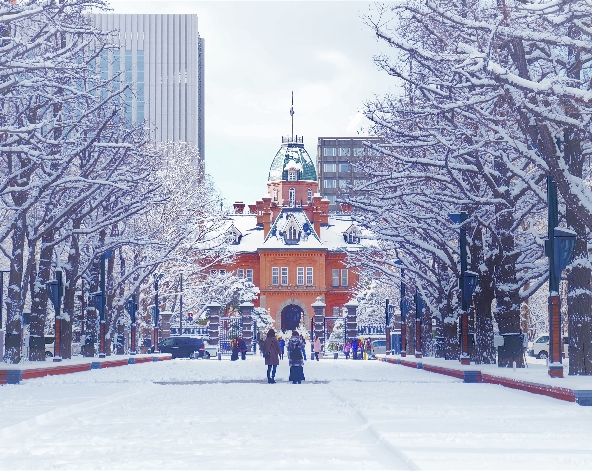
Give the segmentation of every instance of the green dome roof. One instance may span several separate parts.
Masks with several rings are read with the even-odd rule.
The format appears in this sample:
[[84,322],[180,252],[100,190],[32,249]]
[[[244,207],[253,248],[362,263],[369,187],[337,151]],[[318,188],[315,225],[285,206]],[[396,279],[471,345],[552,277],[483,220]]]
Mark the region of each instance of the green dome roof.
[[271,165],[269,173],[268,181],[288,180],[286,166],[289,162],[294,161],[300,169],[299,180],[317,181],[317,176],[314,162],[304,147],[302,143],[294,142],[284,142],[274,158]]

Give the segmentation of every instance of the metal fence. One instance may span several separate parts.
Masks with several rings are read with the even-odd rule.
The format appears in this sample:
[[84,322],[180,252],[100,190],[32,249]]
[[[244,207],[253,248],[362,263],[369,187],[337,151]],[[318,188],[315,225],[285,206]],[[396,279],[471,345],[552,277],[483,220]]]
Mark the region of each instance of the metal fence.
[[242,317],[221,317],[219,323],[219,352],[223,354],[231,354],[231,343],[234,338],[242,337]]

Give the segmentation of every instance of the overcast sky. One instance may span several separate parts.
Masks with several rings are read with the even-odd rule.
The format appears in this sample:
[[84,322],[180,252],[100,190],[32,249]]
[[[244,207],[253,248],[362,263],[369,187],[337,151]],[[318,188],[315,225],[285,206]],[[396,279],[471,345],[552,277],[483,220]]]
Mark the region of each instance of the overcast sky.
[[227,204],[239,200],[249,203],[261,198],[266,192],[266,183],[270,164],[281,145],[281,135],[290,135],[291,125],[289,112],[292,89],[294,93],[294,133],[304,136],[305,147],[314,160],[316,156],[316,143],[319,136],[357,136],[362,124],[359,113],[365,101],[396,89],[393,80],[374,66],[372,56],[385,50],[385,46],[377,42],[362,18],[371,9],[371,2],[312,2],[252,2],[248,1],[228,2],[111,0],[115,13],[192,13],[198,15],[200,35],[205,38],[205,89],[206,169],[213,177]]

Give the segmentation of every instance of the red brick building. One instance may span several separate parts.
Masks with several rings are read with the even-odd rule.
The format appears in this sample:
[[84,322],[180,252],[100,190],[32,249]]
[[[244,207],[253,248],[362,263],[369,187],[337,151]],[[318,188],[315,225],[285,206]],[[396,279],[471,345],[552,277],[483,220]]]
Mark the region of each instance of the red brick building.
[[361,233],[347,213],[328,213],[329,201],[318,194],[317,174],[314,163],[304,147],[301,136],[295,139],[283,138],[281,147],[272,162],[268,178],[267,193],[262,199],[247,207],[241,202],[234,203],[235,213],[228,222],[227,230],[234,241],[232,248],[236,255],[234,263],[228,266],[216,266],[213,270],[235,271],[238,276],[247,278],[261,290],[255,305],[266,309],[275,320],[277,329],[292,329],[301,323],[308,327],[313,314],[311,306],[319,296],[326,304],[326,317],[340,312],[341,308],[351,299],[358,280],[356,271],[347,267],[345,262],[347,250],[361,249]]

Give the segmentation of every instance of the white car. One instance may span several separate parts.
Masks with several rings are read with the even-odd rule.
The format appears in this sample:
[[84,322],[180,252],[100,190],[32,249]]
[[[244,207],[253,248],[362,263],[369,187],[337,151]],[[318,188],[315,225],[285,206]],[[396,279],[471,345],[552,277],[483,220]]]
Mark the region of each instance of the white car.
[[386,340],[375,340],[371,342],[371,348],[372,356],[376,356],[378,354],[386,354]]
[[[218,351],[218,347],[216,346],[209,345],[205,339],[204,341],[204,352],[203,357],[204,359],[217,358]],[[191,354],[190,358],[193,359],[195,358],[193,354]]]
[[[544,359],[548,358],[549,354],[549,334],[545,333],[546,334],[539,335],[534,341],[531,348],[528,353],[531,356],[535,357],[539,359]],[[569,356],[568,355],[568,350],[569,340],[567,336],[563,336],[563,352],[565,357]]]

